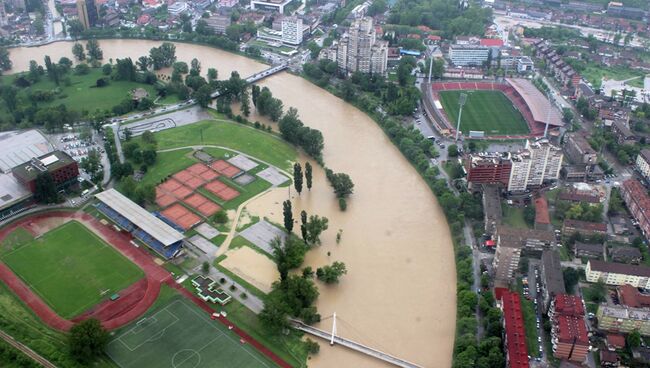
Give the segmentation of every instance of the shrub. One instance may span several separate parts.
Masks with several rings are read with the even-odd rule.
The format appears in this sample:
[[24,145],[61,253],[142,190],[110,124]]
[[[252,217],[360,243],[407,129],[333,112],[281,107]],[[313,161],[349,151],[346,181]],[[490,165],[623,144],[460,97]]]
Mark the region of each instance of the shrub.
[[347,207],[347,203],[345,198],[339,198],[339,207],[341,211],[346,211]]

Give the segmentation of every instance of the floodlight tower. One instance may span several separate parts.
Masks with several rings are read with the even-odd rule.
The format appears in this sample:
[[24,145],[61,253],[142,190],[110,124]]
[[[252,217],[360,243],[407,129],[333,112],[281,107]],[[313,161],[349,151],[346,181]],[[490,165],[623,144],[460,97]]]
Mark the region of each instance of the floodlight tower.
[[463,93],[461,93],[459,97],[459,112],[457,124],[455,139],[456,143],[458,141],[460,129],[460,125],[463,107],[466,102],[467,96],[467,94]]
[[428,74],[428,81],[429,85],[431,84],[432,72],[432,68],[434,60],[433,57],[433,52],[431,52],[430,58],[429,60],[430,62]]

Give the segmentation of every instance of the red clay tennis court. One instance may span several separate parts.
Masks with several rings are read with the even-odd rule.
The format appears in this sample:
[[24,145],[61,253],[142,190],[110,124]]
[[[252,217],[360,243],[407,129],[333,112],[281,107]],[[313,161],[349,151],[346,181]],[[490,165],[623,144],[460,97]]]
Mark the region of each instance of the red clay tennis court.
[[171,206],[161,212],[161,214],[181,227],[185,230],[189,230],[191,228],[201,222],[200,216],[196,215],[180,204],[178,203]]
[[183,183],[188,187],[194,190],[195,190],[204,184],[205,184],[205,182],[202,178],[198,177],[193,177],[190,179]]
[[156,198],[156,204],[162,208],[166,207],[177,201],[177,199],[170,195],[164,194]]
[[212,171],[207,165],[200,163],[196,163],[186,169],[187,170],[191,173],[195,175],[199,175],[204,172],[208,171]]
[[231,200],[235,198],[240,194],[237,190],[227,187],[227,188],[215,194],[225,201],[227,201]]
[[211,169],[200,174],[199,176],[207,182],[211,181],[219,177],[219,174]]
[[217,180],[206,184],[204,188],[216,195],[219,192],[229,187],[224,183],[220,181]]
[[241,170],[224,160],[218,160],[216,161],[211,163],[210,166],[211,167],[218,172],[229,178],[231,178],[241,172]]
[[189,196],[193,193],[193,190],[183,185],[178,188],[171,193],[174,196],[179,199],[183,199]]
[[200,213],[205,216],[212,216],[221,209],[221,207],[207,198],[200,194],[196,193],[184,200],[185,203]]
[[162,184],[158,185],[158,188],[170,193],[172,192],[181,186],[182,186],[182,184],[176,180],[172,178],[170,178]]
[[229,187],[224,183],[217,180],[209,183],[204,187],[206,189],[220,198],[225,201],[228,201],[232,199],[237,197],[240,193],[236,190]]
[[173,175],[172,177],[181,183],[185,183],[189,180],[194,178],[195,176],[190,172],[186,169],[178,172]]

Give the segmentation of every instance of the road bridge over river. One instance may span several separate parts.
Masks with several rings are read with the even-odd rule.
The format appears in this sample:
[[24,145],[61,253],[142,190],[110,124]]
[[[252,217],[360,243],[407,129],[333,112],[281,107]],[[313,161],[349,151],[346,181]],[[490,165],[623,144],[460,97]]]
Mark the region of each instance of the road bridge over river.
[[[284,63],[279,65],[275,66],[254,74],[244,79],[248,85],[249,84],[254,83],[286,69],[288,68],[288,64]],[[215,91],[215,92],[211,94],[211,98],[214,99],[218,98],[221,95],[219,91]]]

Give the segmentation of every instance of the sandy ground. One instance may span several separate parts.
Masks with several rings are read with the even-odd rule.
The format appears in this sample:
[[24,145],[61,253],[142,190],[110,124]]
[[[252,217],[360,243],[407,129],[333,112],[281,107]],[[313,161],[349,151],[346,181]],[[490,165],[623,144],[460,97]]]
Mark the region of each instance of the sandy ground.
[[279,279],[279,275],[275,263],[265,256],[244,245],[243,247],[226,252],[227,258],[220,263],[223,266],[263,292],[266,293],[270,292],[272,283]]

